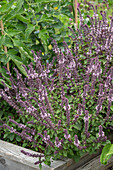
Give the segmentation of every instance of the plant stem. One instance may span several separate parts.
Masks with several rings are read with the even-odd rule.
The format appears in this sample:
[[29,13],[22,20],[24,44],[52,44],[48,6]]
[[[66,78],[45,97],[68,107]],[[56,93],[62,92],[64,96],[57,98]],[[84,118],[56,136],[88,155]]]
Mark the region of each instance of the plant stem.
[[[0,21],[1,31],[2,35],[4,35],[4,28],[2,20]],[[8,47],[4,46],[4,51],[7,53],[7,48]],[[10,71],[9,67],[9,63],[8,61],[7,66],[8,71]],[[8,57],[8,56],[6,53],[7,59]]]

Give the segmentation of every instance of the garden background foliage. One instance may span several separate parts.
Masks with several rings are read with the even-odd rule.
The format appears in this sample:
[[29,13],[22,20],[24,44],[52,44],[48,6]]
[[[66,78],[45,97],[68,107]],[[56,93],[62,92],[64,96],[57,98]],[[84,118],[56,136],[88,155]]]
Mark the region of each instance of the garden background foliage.
[[[2,86],[6,84],[5,91],[10,96],[4,97],[5,93],[1,90],[1,94],[8,103],[14,107],[13,110],[5,101],[1,102],[1,108],[0,115],[2,119],[6,114],[6,118],[3,118],[1,122],[6,129],[2,129],[1,134],[1,138],[7,139],[9,141],[13,141],[13,143],[20,144],[41,152],[44,152],[46,145],[50,145],[45,152],[46,158],[45,163],[49,165],[52,153],[55,159],[60,158],[59,156],[70,157],[76,160],[86,152],[94,153],[102,144],[109,143],[110,141],[104,142],[106,141],[106,137],[112,128],[112,104],[112,86],[113,82],[112,71],[113,73],[112,65],[113,61],[112,40],[112,15],[106,21],[106,14],[102,12],[97,14],[94,8],[88,3],[84,6],[77,4],[82,7],[79,24],[80,29],[76,30],[74,23],[74,19],[73,2],[61,1],[36,1],[11,1],[2,1],[0,11],[0,19],[2,19],[4,24],[4,35],[1,35],[1,49],[0,54],[1,66],[0,71],[2,74],[0,79]],[[31,49],[35,52],[39,51],[38,56],[41,63],[42,70],[38,70],[41,74],[42,87],[48,88],[46,80],[43,80],[47,70],[50,71],[48,75],[47,79],[51,85],[51,95],[48,91],[48,99],[51,104],[53,109],[57,115],[54,121],[54,116],[48,115],[48,118],[51,118],[54,124],[58,123],[59,128],[55,137],[54,132],[51,125],[45,126],[46,121],[47,114],[43,113],[39,106],[38,110],[44,123],[43,127],[37,127],[31,123],[32,119],[36,125],[37,121],[31,115],[27,115],[25,109],[31,114],[30,108],[22,105],[24,115],[23,116],[17,112],[14,114],[16,107],[11,104],[10,97],[12,94],[11,99],[17,97],[19,103],[19,96],[15,96],[16,93],[8,90],[12,84],[10,76],[6,74],[6,70],[2,66],[10,60],[10,66],[18,68],[23,78],[28,81],[28,85],[29,87],[29,81],[35,81],[34,79],[37,74]],[[22,77],[17,72],[17,77],[12,68],[11,71],[13,76],[18,82],[18,77]],[[8,59],[3,49],[4,44],[8,49]],[[7,110],[3,112],[2,110],[5,105],[12,113],[7,114]],[[19,86],[19,81],[16,85],[21,94],[25,92]],[[41,95],[39,91],[35,97],[42,102]],[[53,65],[53,70],[51,70],[51,62],[54,58],[54,56],[57,56]],[[36,149],[33,144],[39,139],[40,143]],[[40,132],[40,134],[35,134],[29,128],[34,129]],[[36,100],[33,99],[31,108],[36,106]],[[61,99],[64,105],[64,110],[61,110],[60,105]],[[27,137],[28,141],[26,142],[22,140],[23,134]],[[87,16],[85,9],[91,10],[91,14]],[[96,73],[89,63],[90,60],[97,71]],[[94,75],[88,79],[87,71]],[[80,75],[80,78],[73,80],[73,76],[77,78],[76,74]],[[52,151],[51,146],[53,147],[51,140],[55,144],[55,148]],[[31,132],[34,138],[26,135]],[[98,22],[98,14],[102,21]],[[5,123],[9,115],[9,119],[6,126]],[[29,119],[29,123],[28,127],[26,130],[26,125]],[[26,96],[24,96],[23,102],[26,102]],[[76,87],[76,80],[80,83]],[[70,148],[70,152],[69,154],[66,148]],[[70,122],[76,125],[69,126]],[[25,65],[29,67],[29,71],[26,69]],[[64,81],[64,84],[61,89],[62,81]],[[105,101],[105,93],[108,100]],[[46,132],[44,127],[47,127],[48,131]],[[15,128],[18,132],[13,133]],[[93,142],[99,143],[95,146]],[[62,70],[61,65],[66,69]],[[98,116],[95,119],[95,112]],[[85,105],[87,110],[83,110]],[[64,147],[62,151],[62,144],[64,144]],[[24,150],[23,153],[30,156],[30,154],[24,153]],[[35,90],[35,84],[34,88],[28,87]],[[66,28],[70,25],[70,29]],[[33,57],[37,57],[35,53]],[[31,61],[32,61],[32,64],[28,65]],[[89,80],[89,84],[85,82]],[[45,93],[42,97],[46,97]],[[98,112],[102,112],[99,116]],[[21,128],[25,128],[22,132]],[[64,132],[65,136],[61,136]],[[82,84],[80,79],[83,79]],[[64,137],[66,140],[62,141]],[[28,94],[29,97],[33,96]],[[50,110],[46,110],[51,112],[51,108]],[[83,113],[81,116],[81,110]],[[57,154],[54,156],[54,152]],[[32,80],[27,79],[28,77]],[[14,118],[16,122],[13,121]]]
[[[22,66],[22,64],[28,65],[27,64],[34,59],[31,56],[31,49],[35,51],[40,50],[44,53],[42,53],[43,60],[51,59],[52,52],[51,54],[50,52],[52,48],[51,41],[50,37],[51,38],[54,38],[60,45],[64,40],[68,42],[69,40],[68,33],[69,31],[67,27],[69,26],[69,22],[70,22],[69,18],[73,18],[73,14],[69,11],[68,6],[73,4],[70,4],[72,3],[65,0],[60,1],[54,0],[50,1],[44,0],[46,1],[36,0],[32,1],[26,0],[27,1],[21,0],[12,0],[10,1],[4,1],[0,2],[1,7],[0,10],[0,20],[2,20],[4,25],[4,35],[0,35],[0,61],[4,64],[5,64],[10,61],[10,68],[13,67],[11,61],[15,62],[14,63],[22,73],[26,76],[26,72]],[[8,49],[7,58],[6,54],[3,49],[3,45],[7,47]],[[4,73],[4,71],[2,67],[0,72]]]
[[[2,87],[1,81],[4,81],[10,87],[9,77],[6,73],[5,69],[3,67],[8,61],[10,65],[10,69],[11,73],[15,76],[15,72],[13,70],[14,66],[18,68],[25,78],[26,74],[25,70],[22,66],[22,64],[28,65],[33,59],[31,49],[35,51],[42,50],[41,56],[43,59],[43,63],[45,63],[49,60],[51,60],[53,55],[52,50],[51,38],[55,39],[60,46],[65,39],[70,45],[68,34],[69,30],[68,27],[70,22],[69,18],[75,19],[74,18],[68,7],[69,5],[72,6],[72,3],[65,0],[59,1],[55,0],[51,1],[46,0],[41,1],[37,0],[33,1],[27,0],[28,1],[20,0],[13,0],[9,1],[5,0],[0,2],[0,18],[3,22],[4,28],[4,35],[0,34],[0,72],[4,77],[5,79],[0,78],[0,87]],[[10,107],[1,97],[0,108],[0,119],[8,122],[8,115],[16,118],[20,122],[25,123],[25,118],[21,118],[17,113],[15,115],[15,110]],[[15,136],[14,134],[10,134],[6,129],[0,131],[0,138],[9,141],[16,143],[20,142],[20,138]],[[21,145],[30,147],[21,140]],[[7,55],[5,52],[3,46],[7,46]],[[10,110],[10,114],[9,111],[7,111]]]
[[[113,92],[113,57],[112,59],[113,51],[113,38],[112,34],[113,30],[113,19],[108,23],[105,12],[100,12],[102,19],[100,20],[95,8],[92,6],[94,13],[93,17],[88,16],[90,23],[89,27],[84,22],[84,20],[79,9],[80,19],[79,29],[76,31],[69,27],[72,33],[69,37],[74,42],[73,48],[69,48],[67,43],[64,41],[61,50],[58,46],[55,40],[52,40],[53,50],[54,56],[52,62],[48,62],[44,65],[41,55],[41,51],[37,52],[37,55],[32,51],[34,58],[34,62],[32,62],[27,66],[23,65],[27,73],[27,77],[23,79],[21,75],[15,67],[14,69],[17,75],[15,80],[8,71],[7,73],[11,82],[11,88],[7,87],[3,80],[4,90],[0,88],[0,94],[12,107],[18,111],[16,112],[27,119],[27,125],[18,122],[9,117],[9,121],[7,125],[4,121],[2,126],[23,139],[28,140],[31,144],[31,148],[37,149],[43,153],[45,157],[41,161],[42,155],[34,155],[40,159],[34,164],[40,164],[44,161],[48,165],[50,165],[50,158],[58,159],[62,156],[72,158],[76,161],[86,152],[93,153],[103,145],[110,142],[107,138],[108,134],[113,127],[113,116],[112,112]],[[22,150],[25,155],[34,156]]]

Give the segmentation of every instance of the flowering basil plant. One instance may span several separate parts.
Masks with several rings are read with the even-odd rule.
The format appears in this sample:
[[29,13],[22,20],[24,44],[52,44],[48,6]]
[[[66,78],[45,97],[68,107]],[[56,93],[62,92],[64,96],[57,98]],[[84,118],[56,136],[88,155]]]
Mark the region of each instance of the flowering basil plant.
[[79,28],[75,31],[69,28],[73,33],[73,37],[69,36],[73,40],[74,48],[69,48],[65,41],[62,50],[58,47],[56,42],[52,39],[54,55],[53,61],[44,65],[43,64],[40,51],[36,54],[32,51],[34,58],[34,63],[31,63],[27,66],[23,65],[27,73],[27,77],[24,80],[21,75],[15,67],[14,69],[17,75],[16,80],[12,77],[11,73],[7,71],[7,73],[10,77],[11,85],[9,89],[3,81],[4,89],[0,89],[0,94],[9,104],[15,108],[20,115],[22,115],[28,119],[27,125],[19,123],[9,117],[9,121],[22,129],[18,132],[15,128],[4,123],[3,127],[9,129],[11,133],[14,133],[22,137],[22,139],[27,140],[31,143],[34,148],[41,152],[40,154],[34,154],[28,153],[23,150],[21,151],[26,155],[38,158],[36,164],[41,164],[43,162],[50,166],[50,158],[57,159],[64,157],[72,158],[76,161],[85,153],[93,153],[101,146],[111,142],[107,140],[108,131],[109,132],[113,130],[113,110],[111,109],[113,104],[113,26],[113,19],[112,17],[110,23],[108,23],[105,12],[101,12],[102,20],[99,19],[94,8],[94,17],[89,17],[91,24],[89,28],[85,23],[80,12],[80,23]]

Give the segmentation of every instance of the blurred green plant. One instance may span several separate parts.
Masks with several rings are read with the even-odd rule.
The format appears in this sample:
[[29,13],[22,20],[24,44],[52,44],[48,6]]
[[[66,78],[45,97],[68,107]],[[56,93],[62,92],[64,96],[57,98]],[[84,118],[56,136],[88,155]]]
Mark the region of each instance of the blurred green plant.
[[[109,159],[110,159],[113,154],[113,144],[106,144],[103,149],[102,152],[101,157],[100,155],[100,160],[101,164],[107,165],[105,164],[107,164]],[[113,105],[110,107],[113,112]]]
[[102,152],[100,159],[101,164],[107,165],[105,164],[107,164],[109,159],[110,159],[113,154],[113,144],[106,144],[103,149]]

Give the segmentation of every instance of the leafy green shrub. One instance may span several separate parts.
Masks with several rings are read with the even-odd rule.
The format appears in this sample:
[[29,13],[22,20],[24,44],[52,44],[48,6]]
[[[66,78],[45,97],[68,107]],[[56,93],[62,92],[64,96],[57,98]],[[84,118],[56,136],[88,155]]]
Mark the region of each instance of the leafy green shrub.
[[[3,22],[4,28],[4,35],[0,35],[0,60],[2,64],[3,65],[10,61],[10,68],[12,69],[13,66],[11,60],[21,72],[22,74],[26,76],[26,72],[22,66],[22,64],[28,65],[33,60],[30,48],[31,49],[35,51],[41,50],[43,52],[42,55],[44,61],[49,60],[52,58],[52,54],[51,49],[52,49],[51,40],[50,38],[54,38],[60,45],[64,40],[68,42],[69,40],[68,34],[69,30],[66,28],[68,27],[70,22],[69,18],[73,18],[73,14],[69,11],[68,6],[72,4],[66,0],[61,1],[53,0],[52,1],[48,0],[33,0],[32,2],[29,0],[13,0],[9,1],[3,0],[5,1],[0,1],[0,18]],[[3,46],[6,46],[8,49],[7,56],[3,49]],[[0,66],[0,73],[1,71],[4,75],[4,69]]]

